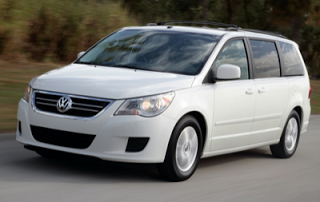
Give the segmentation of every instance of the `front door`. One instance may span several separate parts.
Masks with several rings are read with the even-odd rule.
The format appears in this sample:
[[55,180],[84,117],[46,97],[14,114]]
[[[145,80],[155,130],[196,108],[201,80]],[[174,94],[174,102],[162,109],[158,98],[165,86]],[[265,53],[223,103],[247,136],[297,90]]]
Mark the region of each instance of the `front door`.
[[226,44],[220,53],[214,65],[217,69],[221,64],[231,64],[239,66],[241,70],[241,76],[239,80],[221,81],[217,81],[214,87],[214,94],[215,100],[213,126],[211,141],[211,151],[223,150],[245,146],[250,143],[251,130],[254,114],[256,91],[254,80],[249,77],[249,70],[248,59],[244,41],[243,39],[234,39]]

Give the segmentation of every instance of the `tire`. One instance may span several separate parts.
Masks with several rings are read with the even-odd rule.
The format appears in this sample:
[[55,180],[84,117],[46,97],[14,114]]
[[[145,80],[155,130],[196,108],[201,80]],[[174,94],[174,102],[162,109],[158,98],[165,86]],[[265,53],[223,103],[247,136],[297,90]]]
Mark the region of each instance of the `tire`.
[[176,125],[174,129],[169,142],[167,151],[164,162],[162,164],[158,164],[157,168],[160,175],[168,180],[173,181],[182,181],[187,179],[191,177],[195,171],[197,167],[202,151],[203,139],[201,129],[199,124],[193,116],[187,115],[180,120]]
[[279,143],[275,145],[270,145],[270,149],[273,155],[274,156],[278,158],[290,158],[295,152],[297,148],[300,136],[300,118],[297,112],[296,111],[292,111],[289,116],[287,120],[286,124],[283,130],[281,138]]

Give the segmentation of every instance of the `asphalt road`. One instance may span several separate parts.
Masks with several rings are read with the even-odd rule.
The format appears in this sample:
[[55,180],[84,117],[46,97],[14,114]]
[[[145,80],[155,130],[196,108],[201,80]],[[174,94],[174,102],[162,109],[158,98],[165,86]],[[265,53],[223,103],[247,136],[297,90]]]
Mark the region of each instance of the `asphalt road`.
[[42,201],[88,201],[92,202],[99,201],[213,201],[242,201],[251,202],[270,201],[274,202],[281,201],[307,202],[311,201],[320,202],[320,115],[311,117],[308,132],[301,137],[298,149],[294,156],[289,159],[277,159],[272,157],[268,147],[264,147],[243,152],[215,157],[201,160],[198,168],[193,177],[186,181],[177,183],[167,182],[160,178],[154,166],[112,163],[89,158],[67,156],[63,159],[50,159],[42,158],[32,151],[26,150],[14,140],[13,134],[0,134],[0,202],[15,201]]

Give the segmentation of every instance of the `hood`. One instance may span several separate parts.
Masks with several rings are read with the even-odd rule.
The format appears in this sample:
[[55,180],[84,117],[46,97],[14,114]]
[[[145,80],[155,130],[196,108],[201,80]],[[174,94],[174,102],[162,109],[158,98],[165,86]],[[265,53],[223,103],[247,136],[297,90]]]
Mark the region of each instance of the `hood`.
[[99,66],[71,64],[65,67],[50,71],[38,77],[32,81],[31,86],[35,89],[56,92],[78,95],[112,99],[122,99],[145,96],[163,93],[191,87],[194,80],[194,76],[189,76],[170,73],[165,73],[130,69]]

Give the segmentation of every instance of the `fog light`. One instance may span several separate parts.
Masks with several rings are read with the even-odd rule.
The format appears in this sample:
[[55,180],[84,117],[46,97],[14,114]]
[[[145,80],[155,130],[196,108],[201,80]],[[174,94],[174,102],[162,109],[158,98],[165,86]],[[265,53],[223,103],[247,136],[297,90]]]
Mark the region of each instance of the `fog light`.
[[143,150],[146,146],[149,140],[149,137],[130,137],[128,140],[127,146],[126,148],[126,152],[139,152]]
[[20,136],[22,136],[21,122],[22,121],[18,121],[18,131]]

